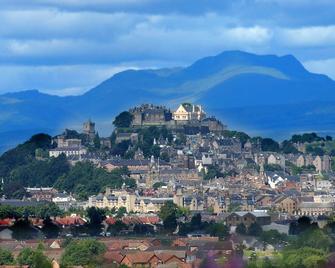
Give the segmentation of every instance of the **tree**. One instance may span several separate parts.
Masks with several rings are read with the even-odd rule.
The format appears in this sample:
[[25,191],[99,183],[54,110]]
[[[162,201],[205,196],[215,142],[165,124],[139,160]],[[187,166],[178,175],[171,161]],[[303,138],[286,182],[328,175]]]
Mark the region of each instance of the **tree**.
[[131,124],[133,119],[133,115],[129,112],[127,111],[123,111],[125,112],[122,112],[117,116],[113,122],[114,126],[118,128],[126,128],[130,127]]
[[103,221],[106,217],[106,212],[104,209],[93,207],[91,207],[86,210],[86,213],[89,219],[90,224],[93,225],[101,225]]
[[87,162],[79,162],[73,167],[72,167],[69,173],[65,175],[60,177],[55,184],[54,187],[61,191],[65,191],[75,193],[79,198],[84,200],[88,198],[88,196],[97,194],[103,190],[107,187],[116,188],[120,189],[125,181],[122,177],[130,172],[126,169],[115,169],[110,172],[102,168],[97,168],[93,163]]
[[213,223],[209,225],[208,230],[211,236],[215,236],[220,238],[221,239],[225,239],[229,234],[229,227],[222,223]]
[[280,244],[287,241],[288,240],[288,236],[285,234],[280,233],[276,230],[271,230],[267,231],[263,231],[260,237],[260,241],[262,241],[265,243],[273,245]]
[[127,211],[126,207],[120,207],[117,212],[116,217],[116,218],[121,219],[127,212]]
[[255,222],[251,224],[248,229],[248,235],[255,236],[260,236],[262,232],[262,227],[257,223]]
[[67,245],[63,254],[61,257],[61,265],[66,267],[67,266],[79,266],[77,265],[96,267],[102,263],[102,255],[106,250],[106,246],[102,243],[96,240],[90,239],[83,240],[73,240]]
[[112,147],[112,149],[111,153],[114,155],[125,157],[128,150],[131,144],[131,141],[129,140],[124,140]]
[[247,229],[245,225],[242,223],[241,223],[237,225],[236,229],[236,233],[238,233],[242,235],[245,235],[247,233]]
[[295,248],[297,249],[303,247],[308,247],[312,248],[321,249],[325,251],[329,251],[330,247],[333,242],[329,235],[326,234],[323,230],[317,229],[310,229],[300,234],[291,244],[291,248]]
[[19,265],[29,265],[29,267],[34,268],[51,268],[52,266],[51,262],[43,253],[41,249],[34,250],[30,248],[25,248],[23,249],[22,249],[17,258],[17,261]]
[[302,216],[296,221],[290,223],[289,230],[289,234],[294,235],[300,234],[305,232],[317,229],[318,227],[317,223],[312,223],[310,218],[306,216]]
[[166,183],[162,182],[157,182],[153,184],[153,189],[157,190],[159,188],[163,186],[166,186]]
[[276,260],[277,267],[307,268],[311,268],[324,267],[327,261],[327,253],[324,251],[320,249],[311,248],[307,247],[301,247],[303,248],[291,249],[287,249],[283,250],[282,255],[282,257]]
[[305,133],[301,135],[298,135],[296,134],[292,136],[291,141],[294,143],[312,143],[312,142],[324,140],[324,139],[320,137],[315,133]]
[[282,148],[281,148],[283,153],[287,154],[294,153],[298,153],[298,151],[294,145],[293,146],[292,142],[286,140],[282,142]]
[[162,152],[160,156],[160,159],[166,162],[170,162],[170,158],[168,152]]
[[108,231],[109,231],[114,235],[119,235],[120,231],[125,230],[127,229],[127,225],[120,220],[118,220],[120,219],[116,220],[116,222],[108,227]]
[[94,148],[99,149],[101,147],[100,138],[98,133],[98,131],[94,137],[93,141],[94,145]]
[[264,166],[264,170],[267,171],[274,171],[272,172],[277,171],[281,171],[283,170],[281,166],[277,164],[265,164]]
[[53,223],[53,221],[49,218],[51,217],[47,217],[43,222],[43,226],[41,230],[48,239],[51,238],[57,238],[59,236],[60,230],[59,226]]
[[202,218],[200,213],[198,213],[194,215],[193,216],[191,219],[191,225],[194,230],[198,230],[201,229],[202,222]]
[[268,151],[275,152],[279,152],[280,149],[279,144],[279,143],[270,138],[265,138],[261,140],[261,147],[262,151]]
[[11,252],[5,249],[1,248],[0,249],[0,265],[9,265],[14,264],[14,258]]
[[222,172],[220,170],[219,166],[213,165],[212,165],[208,166],[208,168],[207,172],[204,176],[204,179],[207,180],[212,179],[216,177],[219,178],[217,177],[222,177],[224,176]]
[[178,209],[177,205],[172,202],[173,201],[168,201],[162,206],[158,215],[163,221],[164,228],[169,231],[173,231],[176,228],[177,224],[177,217]]

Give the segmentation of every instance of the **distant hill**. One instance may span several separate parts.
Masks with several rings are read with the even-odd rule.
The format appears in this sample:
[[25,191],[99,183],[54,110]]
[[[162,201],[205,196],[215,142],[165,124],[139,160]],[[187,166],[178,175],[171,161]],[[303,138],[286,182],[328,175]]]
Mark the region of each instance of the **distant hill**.
[[44,131],[54,134],[66,127],[80,128],[83,121],[89,118],[97,122],[101,134],[108,135],[112,130],[113,117],[119,112],[137,104],[146,103],[164,104],[174,108],[181,102],[193,102],[202,104],[207,112],[217,116],[232,128],[243,130],[255,135],[269,136],[280,139],[294,132],[314,131],[330,134],[335,134],[335,82],[326,76],[308,72],[296,58],[290,55],[280,57],[273,55],[257,55],[240,51],[227,51],[216,56],[203,58],[188,67],[156,70],[128,70],[116,74],[81,96],[61,97],[43,94],[35,90],[0,95],[0,149],[13,145],[27,138],[34,133]]

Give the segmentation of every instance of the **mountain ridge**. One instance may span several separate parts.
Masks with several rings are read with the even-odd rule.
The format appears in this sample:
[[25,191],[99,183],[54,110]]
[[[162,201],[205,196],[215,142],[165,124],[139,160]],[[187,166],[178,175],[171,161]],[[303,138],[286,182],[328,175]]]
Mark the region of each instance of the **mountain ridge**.
[[[258,55],[241,51],[226,51],[217,55],[203,58],[186,67],[134,70],[125,70],[110,77],[82,95],[76,96],[59,96],[42,93],[38,90],[34,90],[6,93],[0,96],[0,146],[4,147],[8,141],[1,133],[17,131],[21,132],[26,129],[50,129],[51,134],[55,134],[63,128],[67,127],[80,128],[82,121],[91,118],[100,126],[99,133],[107,136],[112,129],[112,121],[114,116],[121,111],[142,103],[164,104],[174,109],[180,102],[189,101],[202,104],[209,113],[218,117],[232,126],[246,131],[252,129],[254,133],[265,134],[270,133],[264,129],[271,120],[281,137],[286,133],[290,133],[291,129],[284,129],[285,125],[290,126],[294,125],[302,131],[312,128],[313,122],[308,119],[310,113],[315,114],[315,105],[319,105],[318,110],[324,110],[322,103],[327,101],[327,122],[335,122],[335,112],[329,108],[330,103],[335,103],[335,82],[325,75],[311,73],[292,55],[279,56],[273,55]],[[285,119],[291,121],[284,124],[278,119],[286,112],[284,106],[289,104],[291,116]],[[269,114],[264,122],[259,122],[256,117],[262,116],[260,107],[265,107],[263,113]],[[271,118],[271,107],[279,111]],[[322,125],[318,124],[317,131],[324,131]],[[249,113],[245,113],[245,107],[251,107]],[[299,111],[299,106],[304,107],[305,111]],[[235,114],[230,114],[229,110],[235,110]],[[281,113],[279,106],[283,107]],[[214,114],[218,109],[220,113]]]

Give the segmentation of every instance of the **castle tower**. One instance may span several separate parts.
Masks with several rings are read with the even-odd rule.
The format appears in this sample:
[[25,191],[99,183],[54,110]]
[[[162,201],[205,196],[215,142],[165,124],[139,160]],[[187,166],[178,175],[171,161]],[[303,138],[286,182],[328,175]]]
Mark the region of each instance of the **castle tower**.
[[90,120],[87,120],[89,121],[83,123],[83,133],[87,135],[92,139],[95,137],[95,123]]

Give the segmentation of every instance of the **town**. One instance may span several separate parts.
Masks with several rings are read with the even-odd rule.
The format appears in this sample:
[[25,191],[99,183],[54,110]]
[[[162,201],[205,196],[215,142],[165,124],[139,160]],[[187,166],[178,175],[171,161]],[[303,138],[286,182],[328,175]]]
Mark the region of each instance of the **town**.
[[[280,143],[270,138],[252,137],[243,132],[234,131],[212,115],[207,115],[203,106],[197,104],[182,103],[174,110],[164,106],[144,104],[122,112],[113,120],[114,130],[109,137],[99,137],[93,118],[84,123],[81,131],[68,129],[53,138],[46,134],[37,134],[23,144],[3,154],[0,158],[1,184],[0,215],[0,247],[14,263],[16,259],[20,265],[25,265],[24,254],[40,256],[41,252],[54,268],[58,267],[85,266],[87,261],[74,256],[81,247],[96,247],[96,251],[87,253],[93,267],[195,267],[199,267],[211,261],[219,265],[232,264],[226,267],[244,267],[245,263],[270,262],[281,254],[283,259],[289,253],[283,250],[288,244],[293,245],[300,243],[297,248],[307,247],[316,265],[327,263],[335,266],[335,259],[328,256],[332,236],[335,231],[334,209],[335,195],[335,174],[334,170],[335,142],[330,136],[323,137],[313,133],[296,134]],[[313,234],[290,244],[290,238],[308,229],[313,230]],[[316,253],[312,245],[316,243],[320,243]]]

